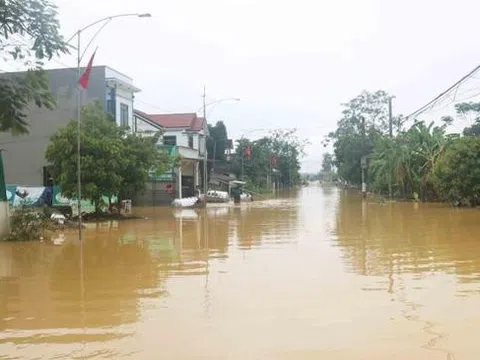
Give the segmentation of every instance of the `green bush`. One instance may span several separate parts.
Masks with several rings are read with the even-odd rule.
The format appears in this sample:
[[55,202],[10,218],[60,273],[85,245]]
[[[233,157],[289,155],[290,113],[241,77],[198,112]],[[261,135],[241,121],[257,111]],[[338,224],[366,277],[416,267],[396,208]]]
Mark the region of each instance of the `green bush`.
[[436,165],[433,176],[433,180],[436,188],[441,197],[452,202],[456,206],[476,206],[480,205],[480,138],[476,137],[466,137],[457,140],[447,149],[442,157]]
[[10,219],[11,232],[5,239],[7,241],[24,241],[39,240],[43,237],[46,230],[48,229],[51,222],[48,216],[43,212],[41,210],[24,205],[22,205],[15,210]]

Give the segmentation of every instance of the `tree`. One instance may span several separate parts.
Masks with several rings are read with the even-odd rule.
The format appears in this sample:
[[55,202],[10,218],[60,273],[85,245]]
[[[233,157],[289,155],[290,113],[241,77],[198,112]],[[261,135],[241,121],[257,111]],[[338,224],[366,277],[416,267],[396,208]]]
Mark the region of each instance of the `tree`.
[[321,180],[328,181],[333,181],[334,169],[334,159],[333,155],[329,153],[325,153],[322,159],[321,170],[319,175]]
[[[267,137],[254,141],[244,138],[237,141],[236,150],[231,162],[231,169],[239,179],[247,181],[249,187],[253,187],[257,189],[266,188],[267,186],[267,178],[270,171],[270,160],[272,153],[269,141]],[[246,153],[247,146],[251,148],[251,156],[247,158]]]
[[[150,171],[161,172],[174,165],[171,158],[155,149],[159,134],[152,136],[143,137],[133,134],[127,134],[126,129],[117,126],[109,115],[105,113],[103,106],[99,102],[85,106],[82,110],[81,123],[81,164],[82,198],[93,200],[97,213],[100,208],[102,196],[110,198],[114,196],[131,197],[143,190]],[[55,182],[62,187],[62,192],[66,197],[77,198],[77,124],[73,119],[68,125],[53,135],[46,151],[46,159],[52,167]]]
[[447,149],[444,155],[439,161],[434,172],[433,178],[436,187],[441,196],[450,201],[456,205],[480,206],[480,137],[465,137],[455,141],[451,147]]
[[446,135],[446,128],[450,122],[445,120],[442,126],[435,126],[432,121],[428,126],[422,121],[416,121],[409,129],[398,134],[392,139],[384,135],[379,136],[375,144],[370,163],[370,173],[371,183],[374,189],[383,192],[387,191],[389,184],[393,184],[393,190],[399,195],[410,197],[416,193],[423,201],[435,196],[431,178],[437,162],[442,156],[445,150],[456,137],[452,135]]
[[[272,131],[269,135],[257,140],[253,141],[244,138],[237,141],[236,151],[231,164],[232,171],[239,177],[241,177],[243,168],[244,179],[251,183],[250,185],[260,189],[264,189],[270,186],[267,182],[270,176],[274,176],[273,169],[277,170],[277,181],[284,186],[292,186],[299,183],[300,179],[300,160],[304,153],[304,149],[307,143],[306,140],[299,139],[296,133],[296,129],[291,130],[278,130]],[[248,145],[251,150],[251,155],[248,159],[245,154]]]
[[39,107],[54,108],[55,100],[49,90],[48,82],[42,68],[44,60],[49,60],[54,56],[69,52],[59,30],[59,23],[57,19],[56,6],[48,0],[3,0],[0,4],[0,50],[5,61],[19,61],[29,69],[24,76],[9,76],[0,78],[0,131],[9,131],[15,135],[23,134],[28,132],[28,124],[26,120],[28,108],[32,103]]
[[473,125],[469,127],[465,127],[463,131],[463,135],[466,136],[480,137],[480,102],[474,103],[476,102],[462,102],[464,103],[459,103],[454,106],[458,115],[471,121],[474,121]]
[[228,140],[228,136],[226,127],[223,121],[218,121],[215,126],[208,125],[209,133],[210,135],[207,142],[208,158],[223,161],[225,160],[225,153],[227,146]]
[[477,119],[473,125],[469,127],[465,127],[463,130],[463,135],[467,137],[480,137],[480,119]]
[[[356,97],[348,102],[343,104],[342,117],[337,123],[337,129],[329,134],[325,143],[333,142],[334,154],[339,177],[349,182],[357,185],[361,183],[361,158],[372,153],[376,139],[379,135],[384,134],[388,131],[388,102],[389,96],[384,90],[379,90],[373,93],[364,91]],[[397,121],[399,130],[401,127],[401,116]]]
[[333,155],[329,153],[325,153],[323,156],[322,161],[322,167],[321,171],[324,173],[331,173],[333,169],[334,163]]
[[158,151],[156,145],[162,132],[158,132],[150,136],[140,136],[134,133],[130,133],[123,138],[122,160],[120,164],[122,177],[123,178],[119,192],[119,200],[132,198],[137,194],[145,189],[145,185],[153,172],[157,177],[173,167],[178,167],[179,157],[170,157],[167,152]]

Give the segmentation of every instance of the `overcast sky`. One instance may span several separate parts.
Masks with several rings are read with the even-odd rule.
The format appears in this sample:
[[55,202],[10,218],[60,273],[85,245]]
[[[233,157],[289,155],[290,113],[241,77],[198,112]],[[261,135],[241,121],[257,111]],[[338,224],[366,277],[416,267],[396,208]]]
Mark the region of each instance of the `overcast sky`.
[[[129,18],[117,19],[104,28],[93,44],[98,47],[95,65],[107,65],[132,77],[136,86],[143,90],[136,97],[136,108],[148,112],[193,112],[200,108],[203,85],[207,87],[207,102],[230,97],[241,97],[241,102],[225,102],[211,109],[208,114],[209,123],[224,119],[231,137],[236,138],[255,129],[298,127],[301,136],[311,140],[303,166],[303,171],[318,172],[324,150],[320,143],[325,134],[334,129],[340,113],[340,103],[347,101],[364,89],[373,91],[383,89],[395,95],[394,112],[408,114],[430,100],[480,63],[478,23],[480,2],[463,0],[457,1],[319,0],[121,0],[111,1],[89,0],[56,0],[63,34],[68,38],[79,28],[102,17],[122,13],[151,12],[152,19]],[[458,93],[458,101],[480,92],[480,83],[476,79]],[[451,110],[451,104],[446,103],[446,108],[425,114],[427,120]],[[75,65],[73,57],[64,57],[52,66]],[[251,137],[263,135],[259,132],[251,132]]]

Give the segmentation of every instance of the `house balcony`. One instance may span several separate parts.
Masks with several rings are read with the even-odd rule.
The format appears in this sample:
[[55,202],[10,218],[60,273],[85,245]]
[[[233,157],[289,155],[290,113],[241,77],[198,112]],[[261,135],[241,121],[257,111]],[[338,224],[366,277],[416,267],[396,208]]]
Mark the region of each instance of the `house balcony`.
[[198,160],[203,160],[203,155],[201,154],[200,153],[198,149],[194,149],[189,147],[174,145],[166,145],[159,144],[157,147],[158,151],[163,151],[163,152],[167,151],[169,155],[173,156],[176,155],[181,155],[183,159]]
[[[161,174],[156,174],[154,171],[150,172],[149,176],[149,180],[154,181],[158,181],[171,182],[175,181],[175,170],[172,168]],[[159,152],[166,153],[170,156],[174,156],[178,155],[178,151],[177,146],[171,145],[157,145],[157,149]]]
[[198,149],[194,149],[189,147],[179,146],[177,146],[178,152],[184,159],[197,160],[203,160],[203,156],[200,153]]
[[179,155],[177,146],[173,145],[166,145],[158,144],[156,147],[159,152],[168,153],[168,155],[173,156]]

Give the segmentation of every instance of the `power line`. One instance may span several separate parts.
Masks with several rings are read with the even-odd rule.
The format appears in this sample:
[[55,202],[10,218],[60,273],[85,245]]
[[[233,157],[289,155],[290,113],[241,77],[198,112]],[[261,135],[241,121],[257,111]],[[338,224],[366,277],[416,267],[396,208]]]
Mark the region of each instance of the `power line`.
[[471,71],[466,75],[464,76],[459,80],[432,100],[423,106],[406,117],[405,120],[407,120],[412,117],[420,115],[422,113],[431,106],[432,106],[440,99],[462,84],[465,81],[471,77],[478,71],[480,70],[480,65],[478,65]]
[[166,110],[165,108],[161,108],[157,106],[139,99],[135,98],[134,102],[137,102],[148,106],[152,108],[162,112],[163,113],[168,113],[172,111],[170,110]]

